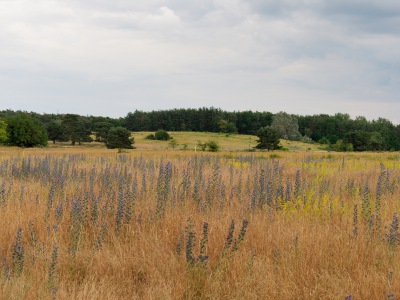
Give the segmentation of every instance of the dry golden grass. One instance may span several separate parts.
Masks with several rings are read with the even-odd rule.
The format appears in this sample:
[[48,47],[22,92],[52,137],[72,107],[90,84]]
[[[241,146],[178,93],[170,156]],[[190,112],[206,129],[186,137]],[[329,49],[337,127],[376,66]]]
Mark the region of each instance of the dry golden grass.
[[[120,154],[113,150],[86,148],[62,148],[32,149],[0,148],[0,188],[5,190],[0,198],[0,299],[301,299],[343,299],[350,294],[355,299],[385,299],[389,294],[400,295],[400,265],[398,240],[390,245],[388,240],[394,212],[400,212],[400,184],[399,154],[326,154],[299,152],[293,153],[279,152],[279,158],[270,158],[268,153],[239,153],[225,152],[213,154],[193,151],[154,150],[149,146],[144,152],[139,149]],[[187,262],[186,256],[189,230],[195,233],[194,257],[199,255],[203,222],[208,222],[207,265],[197,262],[194,266]],[[133,186],[137,189],[131,220],[118,227],[117,222],[120,195],[131,200]],[[244,219],[249,221],[246,234],[237,251],[223,251],[232,219],[236,221],[233,239],[237,239]],[[22,227],[23,267],[21,274],[17,274],[16,235]],[[376,195],[379,176],[387,178],[381,181],[380,228],[377,221]],[[364,193],[366,185],[369,189],[369,208],[371,212],[367,221],[363,221],[362,207],[366,205]],[[53,276],[49,271],[55,245],[59,250]],[[358,235],[354,236],[353,211],[356,204],[358,208]],[[107,225],[102,248],[96,247],[96,241],[101,234],[103,225]],[[81,224],[74,219],[73,209],[77,202],[80,206]],[[280,185],[284,194],[290,185],[290,200],[278,197]],[[182,252],[179,256],[176,247],[186,227]],[[261,183],[264,179],[271,184],[269,192],[262,194]],[[299,195],[295,198],[296,174],[299,169]],[[93,221],[96,200],[98,205],[98,219]],[[163,212],[157,215],[157,204],[162,203]],[[49,196],[53,187],[54,196],[49,207]],[[264,202],[269,193],[273,196],[270,203]],[[62,215],[56,213],[58,205],[62,205]],[[165,169],[171,163],[171,178]],[[31,237],[30,222],[36,237]],[[76,241],[76,253],[70,250]],[[147,186],[142,186],[144,173]],[[392,237],[399,238],[394,228]],[[87,198],[87,212],[83,207]],[[124,202],[125,213],[129,202]],[[189,180],[183,189],[185,177]],[[273,173],[277,165],[280,171]]]

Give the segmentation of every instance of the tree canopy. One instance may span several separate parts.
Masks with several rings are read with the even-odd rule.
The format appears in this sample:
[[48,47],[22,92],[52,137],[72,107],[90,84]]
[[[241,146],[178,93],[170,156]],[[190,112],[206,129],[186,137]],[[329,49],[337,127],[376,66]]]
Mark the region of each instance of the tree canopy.
[[106,137],[105,143],[106,147],[110,149],[120,148],[125,149],[133,149],[134,139],[135,138],[131,137],[131,132],[125,128],[121,127],[112,127],[108,132],[107,139]]
[[154,135],[154,139],[157,140],[162,140],[166,141],[170,139],[171,139],[171,138],[167,131],[163,130],[157,130]]
[[107,122],[96,122],[98,123],[94,123],[94,130],[96,138],[96,141],[100,142],[104,142],[107,138],[108,133],[113,126],[111,123]]
[[7,124],[7,144],[22,147],[47,146],[48,140],[47,133],[43,126],[38,120],[33,118],[29,115],[25,113],[21,113],[14,116],[7,118],[6,122]]
[[83,142],[91,142],[92,138],[90,137],[91,131],[90,124],[87,119],[85,119],[80,116],[76,114],[65,114],[62,123],[64,130],[64,134],[67,139],[70,140],[72,145],[75,145],[77,141],[80,145]]
[[47,132],[49,140],[53,141],[54,144],[57,141],[65,141],[66,139],[65,135],[64,134],[64,128],[62,125],[62,120],[60,119],[56,119],[58,120],[53,120],[48,123],[46,127]]
[[272,117],[272,123],[271,128],[275,130],[279,135],[280,138],[290,140],[299,140],[301,139],[301,135],[299,131],[299,127],[297,117],[288,114],[284,112],[279,112]]
[[[97,116],[74,116],[72,122],[67,121],[72,115],[40,114],[33,112],[24,112],[47,126],[51,122],[61,119],[63,128],[67,131],[66,138],[74,144],[90,140],[90,134],[95,133],[97,140],[101,141],[105,138],[108,127],[105,123],[124,127],[131,131],[150,131],[154,132],[161,128],[168,132],[175,131],[220,132],[230,132],[237,127],[237,133],[256,135],[260,128],[272,125],[280,133],[280,137],[292,140],[303,139],[315,142],[322,142],[328,145],[335,145],[338,140],[342,140],[346,144],[353,144],[352,138],[356,139],[354,146],[354,151],[400,151],[400,125],[394,124],[389,120],[382,118],[371,121],[362,116],[351,118],[349,114],[339,113],[331,115],[326,114],[308,115],[294,115],[281,112],[276,114],[269,112],[247,111],[237,111],[229,112],[214,107],[208,108],[203,107],[196,109],[179,109],[148,111],[137,110],[130,112],[123,118],[113,118]],[[21,113],[21,111],[3,110],[0,113],[0,118],[6,119]],[[362,132],[360,136],[355,135],[351,136],[356,131]],[[106,127],[101,128],[99,123],[103,123]],[[368,135],[367,139],[361,135]]]
[[261,127],[257,132],[257,136],[259,139],[257,140],[258,144],[255,148],[260,149],[266,149],[269,151],[275,150],[280,148],[280,135],[278,131],[271,126]]

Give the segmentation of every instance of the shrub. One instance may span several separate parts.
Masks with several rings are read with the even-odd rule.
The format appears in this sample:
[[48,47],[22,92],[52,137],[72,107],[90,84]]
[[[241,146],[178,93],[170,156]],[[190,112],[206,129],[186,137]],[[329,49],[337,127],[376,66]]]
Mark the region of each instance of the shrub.
[[207,143],[203,143],[200,141],[198,141],[197,147],[198,147],[203,151],[205,151],[207,147]]
[[131,138],[131,132],[125,128],[121,127],[115,127],[109,130],[106,141],[106,147],[110,149],[120,148],[123,149],[131,149],[135,148],[131,145],[135,142],[133,138]]
[[215,141],[208,141],[206,144],[208,151],[214,152],[218,152],[220,148],[219,144]]
[[150,134],[146,136],[145,139],[154,140],[155,140],[155,135],[154,134]]
[[162,140],[166,141],[172,138],[170,136],[165,130],[158,130],[155,134],[154,136],[156,140]]
[[177,145],[178,147],[178,143],[177,140],[173,139],[171,139],[169,143],[169,147],[170,145],[174,150]]

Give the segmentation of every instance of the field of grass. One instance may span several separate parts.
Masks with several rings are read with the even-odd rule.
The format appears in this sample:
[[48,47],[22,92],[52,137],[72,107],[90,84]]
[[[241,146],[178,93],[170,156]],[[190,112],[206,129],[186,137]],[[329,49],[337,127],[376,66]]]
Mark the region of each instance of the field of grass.
[[[174,150],[184,150],[184,144],[186,144],[186,150],[190,151],[201,150],[196,147],[199,141],[205,143],[212,140],[217,142],[220,145],[221,151],[235,152],[240,151],[251,151],[257,144],[257,137],[252,135],[243,135],[235,134],[227,135],[223,133],[195,132],[170,132],[170,135],[177,141],[177,145]],[[154,132],[133,132],[132,135],[136,141],[134,145],[138,151],[156,150],[163,150],[172,149],[172,148],[167,141],[150,140],[145,138],[150,134],[154,134]],[[281,140],[281,145],[291,151],[326,152],[321,150],[321,145],[294,141]],[[55,144],[49,143],[49,148],[79,148],[79,146],[71,146],[70,143],[57,143]],[[84,149],[89,148],[105,148],[103,143],[92,142],[94,143],[86,143],[80,147]]]
[[[194,151],[199,141],[203,143],[213,140],[217,141],[223,151],[243,151],[247,149],[250,149],[256,145],[257,136],[233,134],[228,136],[222,133],[187,132],[170,132],[170,135],[178,142],[178,146],[174,149],[179,150],[183,149],[183,144],[187,144],[187,150]],[[135,139],[135,146],[139,150],[164,150],[170,148],[172,149],[168,142],[169,141],[163,141],[149,140],[145,138],[148,135],[155,132],[132,132]]]
[[[277,152],[271,158],[267,153],[231,152],[211,153],[165,149],[168,143],[144,140],[145,133],[135,135],[137,149],[122,153],[97,147],[30,149],[0,148],[0,299],[349,299],[394,299],[400,296],[400,236],[398,218],[400,207],[400,154],[334,154],[311,152]],[[223,150],[236,151],[250,146],[243,137],[234,142],[234,136],[218,138]],[[190,140],[186,134],[172,133],[180,143],[212,139],[209,134],[194,134]]]

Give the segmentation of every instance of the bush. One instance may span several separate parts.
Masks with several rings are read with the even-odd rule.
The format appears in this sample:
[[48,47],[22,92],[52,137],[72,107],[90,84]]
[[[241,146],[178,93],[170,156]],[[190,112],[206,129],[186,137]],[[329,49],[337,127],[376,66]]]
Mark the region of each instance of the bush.
[[174,150],[177,145],[178,147],[178,143],[177,140],[173,139],[171,139],[169,143],[169,147],[170,145]]
[[203,143],[200,141],[198,141],[197,147],[198,147],[203,151],[205,151],[207,147],[207,143]]
[[332,145],[328,145],[327,150],[329,150],[339,152],[352,152],[353,150],[353,146],[351,143],[347,143],[342,140],[338,139],[336,143]]
[[215,141],[209,141],[205,143],[203,143],[200,141],[198,141],[197,147],[204,151],[218,152],[220,148],[219,144]]
[[131,135],[130,131],[123,127],[115,127],[111,129],[110,129],[107,136],[106,141],[106,147],[109,149],[116,149],[114,148],[123,149],[133,149],[134,139]]
[[219,151],[220,147],[218,143],[215,141],[210,141],[206,143],[206,144],[208,151],[215,152]]
[[161,140],[166,141],[172,138],[170,136],[165,130],[158,130],[155,134],[154,136],[156,140]]
[[145,139],[154,140],[155,140],[155,135],[154,134],[150,134],[146,136]]

